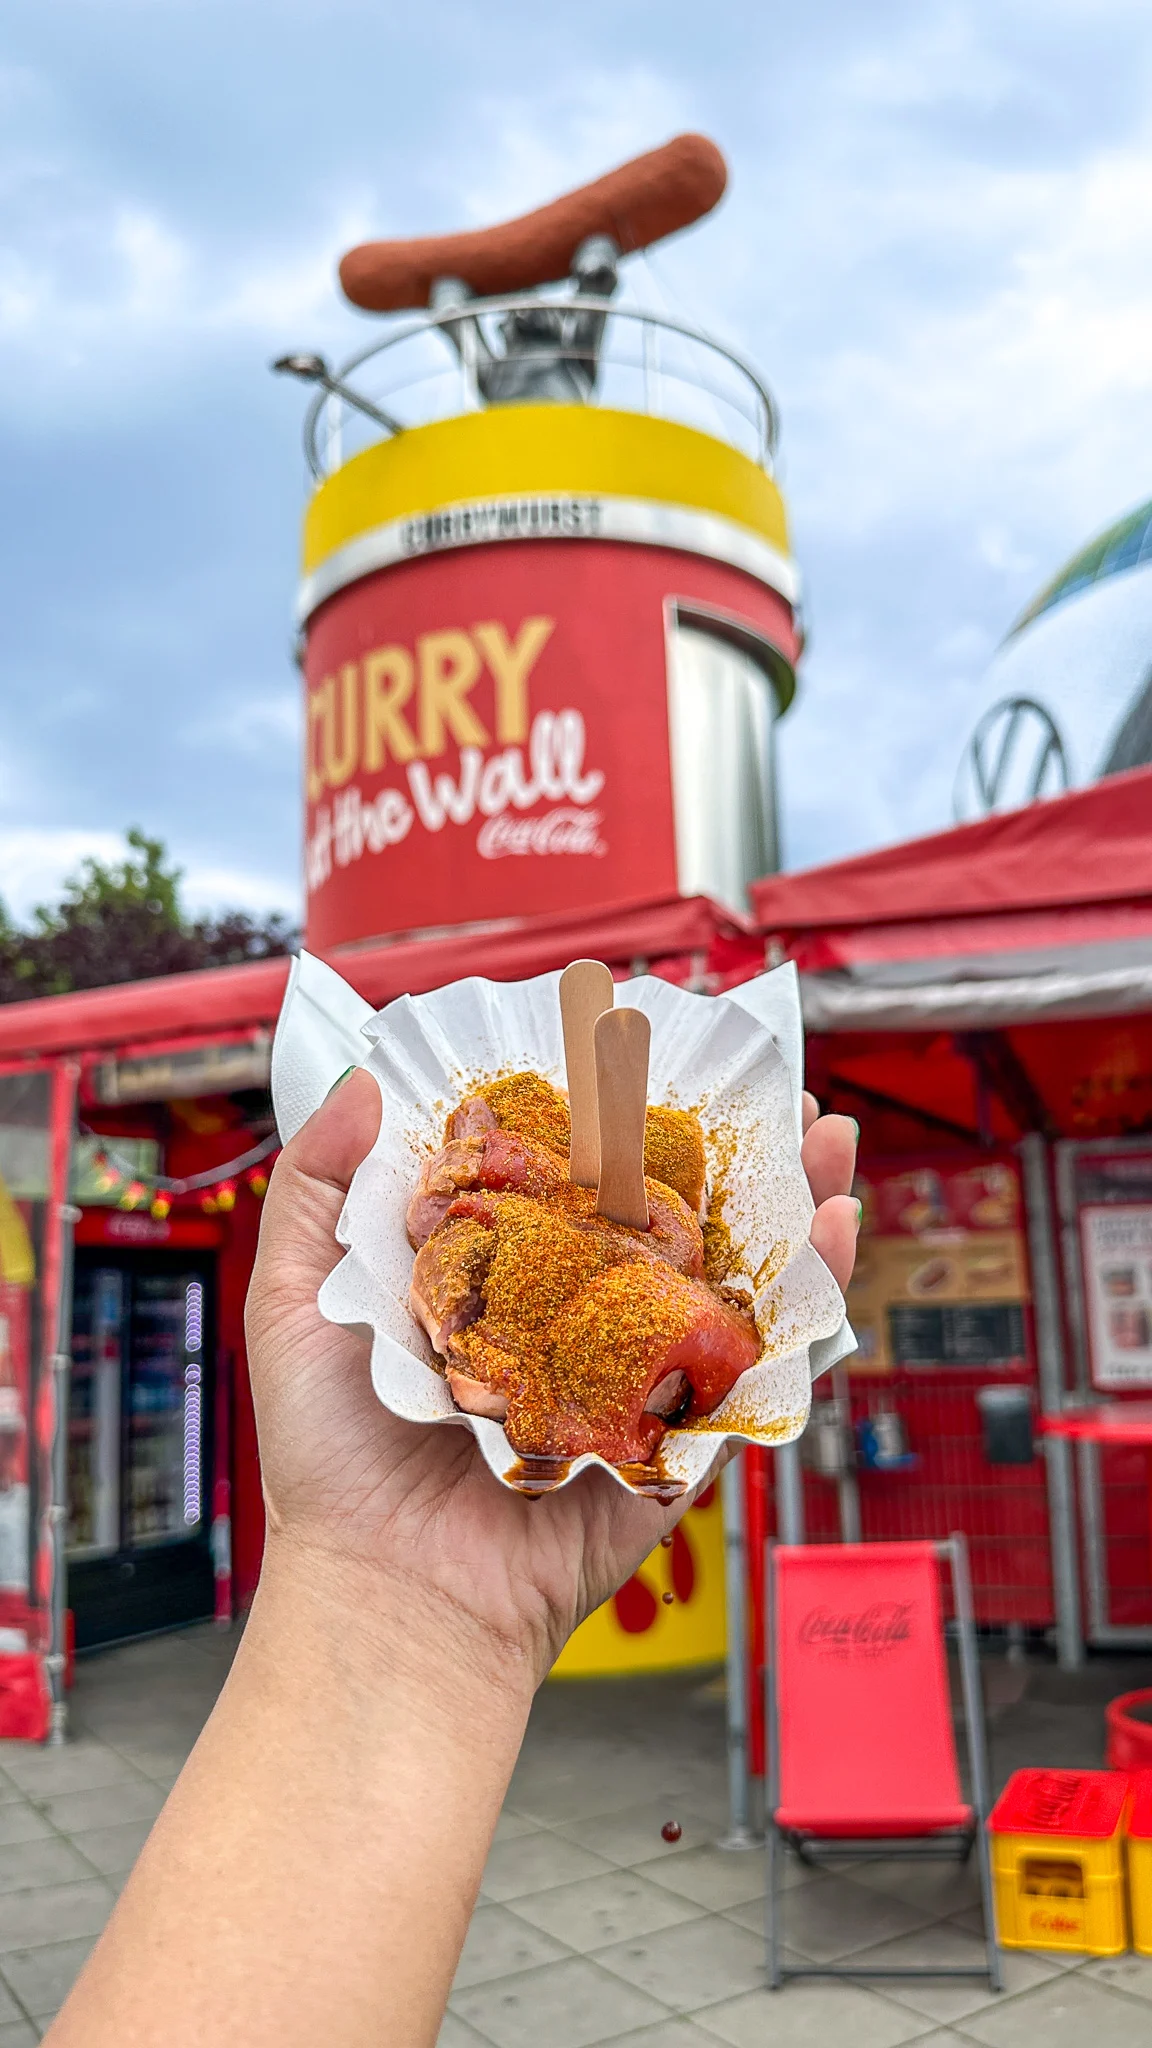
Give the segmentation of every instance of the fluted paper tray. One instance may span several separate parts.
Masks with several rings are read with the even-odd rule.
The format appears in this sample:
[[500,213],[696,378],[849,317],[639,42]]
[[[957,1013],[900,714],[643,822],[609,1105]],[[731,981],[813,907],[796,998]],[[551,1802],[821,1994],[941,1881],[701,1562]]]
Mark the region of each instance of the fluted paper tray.
[[[355,1174],[336,1231],[346,1254],[320,1289],[319,1307],[329,1321],[363,1330],[371,1342],[371,1379],[381,1403],[407,1421],[452,1423],[472,1430],[495,1477],[509,1484],[521,1463],[499,1422],[459,1412],[407,1303],[413,1256],[405,1231],[406,1208],[425,1156],[441,1143],[446,1115],[477,1081],[529,1067],[563,1086],[564,1075],[557,972],[514,984],[468,979],[426,995],[401,997],[377,1014],[326,965],[303,953],[293,965],[272,1050],[272,1094],[281,1138],[290,1139],[349,1064],[366,1065],[380,1085],[384,1111],[376,1143]],[[671,1428],[660,1446],[661,1468],[672,1486],[696,1487],[706,1478],[728,1438],[777,1446],[798,1437],[808,1419],[811,1379],[855,1348],[839,1289],[808,1239],[813,1207],[799,1154],[802,1034],[795,972],[785,966],[721,998],[696,996],[650,976],[617,985],[616,1004],[641,1009],[652,1021],[649,1101],[698,1110],[704,1128],[711,1186],[718,1180],[725,1192],[724,1217],[741,1258],[737,1282],[751,1289],[765,1350],[713,1415],[690,1428]],[[559,1484],[603,1459],[587,1453],[571,1462]]]

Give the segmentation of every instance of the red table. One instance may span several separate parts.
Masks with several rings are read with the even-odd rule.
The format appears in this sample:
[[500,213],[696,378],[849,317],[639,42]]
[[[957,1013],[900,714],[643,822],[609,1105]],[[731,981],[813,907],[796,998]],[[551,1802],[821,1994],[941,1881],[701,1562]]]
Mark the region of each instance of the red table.
[[[1073,1441],[1094,1443],[1103,1446],[1138,1448],[1145,1450],[1149,1471],[1149,1504],[1152,1512],[1152,1400],[1134,1400],[1125,1402],[1097,1403],[1067,1410],[1060,1414],[1039,1418],[1040,1433]],[[1150,1525],[1150,1549],[1152,1549],[1152,1525]]]

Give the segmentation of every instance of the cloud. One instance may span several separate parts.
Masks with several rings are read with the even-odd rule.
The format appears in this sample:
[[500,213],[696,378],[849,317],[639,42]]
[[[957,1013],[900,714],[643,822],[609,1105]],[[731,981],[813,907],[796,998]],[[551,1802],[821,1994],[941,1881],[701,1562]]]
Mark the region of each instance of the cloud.
[[[4,908],[17,923],[27,923],[37,904],[58,902],[66,882],[78,873],[86,857],[109,865],[123,860],[128,850],[123,835],[117,832],[30,828],[0,831],[0,869],[4,882],[2,900]],[[299,888],[281,877],[223,864],[214,864],[194,857],[187,859],[181,885],[181,900],[192,914],[240,908],[259,916],[279,911],[294,917],[299,910]],[[179,848],[172,850],[177,866],[181,865]]]
[[286,889],[283,879],[237,867],[205,865],[189,862],[180,891],[185,905],[192,913],[215,914],[226,909],[240,908],[257,917],[279,912],[293,918],[300,916],[299,883]]
[[512,0],[398,15],[334,0],[324,39],[300,0],[225,10],[220,0],[108,1],[96,18],[86,0],[13,0],[9,68],[0,71],[0,188],[9,225],[0,266],[0,422],[25,502],[7,557],[6,646],[14,676],[0,824],[53,873],[51,852],[82,818],[102,843],[146,807],[205,889],[278,890],[296,870],[298,682],[288,660],[300,394],[266,377],[267,358],[297,344],[340,357],[385,330],[341,304],[332,277],[341,248],[370,234],[429,232],[513,215],[686,126],[716,134],[733,165],[731,192],[714,217],[630,269],[630,296],[653,297],[731,341],[762,368],[783,409],[783,473],[805,585],[811,648],[779,749],[786,850],[806,862],[948,821],[953,772],[995,647],[1030,595],[1080,542],[1150,490],[1152,251],[1144,228],[1152,200],[1152,21],[1142,0],[945,0],[929,9],[913,0],[823,0],[770,18],[743,0],[670,0],[659,16],[599,0],[565,16]]
[[125,847],[122,835],[107,831],[26,828],[19,830],[0,830],[0,873],[3,877],[3,906],[17,922],[25,922],[36,904],[57,900],[67,879],[79,870],[82,860],[88,856],[107,863],[124,857]]
[[249,698],[225,707],[209,717],[191,722],[176,734],[179,745],[209,753],[222,749],[236,756],[252,759],[264,759],[270,749],[278,753],[290,750],[293,763],[297,759],[301,743],[303,721],[301,691]]

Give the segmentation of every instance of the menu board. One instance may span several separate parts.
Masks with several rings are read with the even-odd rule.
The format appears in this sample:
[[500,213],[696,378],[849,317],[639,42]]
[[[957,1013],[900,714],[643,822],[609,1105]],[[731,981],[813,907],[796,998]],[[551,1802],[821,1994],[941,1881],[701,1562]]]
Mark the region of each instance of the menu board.
[[1152,1203],[1113,1203],[1082,1206],[1079,1211],[1089,1358],[1092,1381],[1099,1389],[1152,1386]]
[[860,1170],[855,1191],[864,1205],[856,1268],[847,1296],[848,1313],[860,1347],[849,1368],[860,1373],[954,1369],[1005,1370],[1027,1362],[1026,1305],[1029,1295],[1019,1175],[1013,1158],[991,1157],[970,1165],[954,1158],[869,1164]]

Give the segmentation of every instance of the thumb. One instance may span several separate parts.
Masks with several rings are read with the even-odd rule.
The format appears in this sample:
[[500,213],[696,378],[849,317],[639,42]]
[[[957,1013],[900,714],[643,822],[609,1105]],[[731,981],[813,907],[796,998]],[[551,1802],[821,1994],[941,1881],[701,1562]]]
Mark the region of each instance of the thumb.
[[259,1243],[251,1290],[254,1304],[271,1306],[269,1293],[279,1294],[284,1305],[305,1295],[313,1300],[321,1283],[342,1256],[334,1233],[354,1173],[373,1146],[379,1130],[383,1106],[377,1081],[368,1071],[358,1067],[340,1081],[283,1150],[272,1173],[263,1208]]

